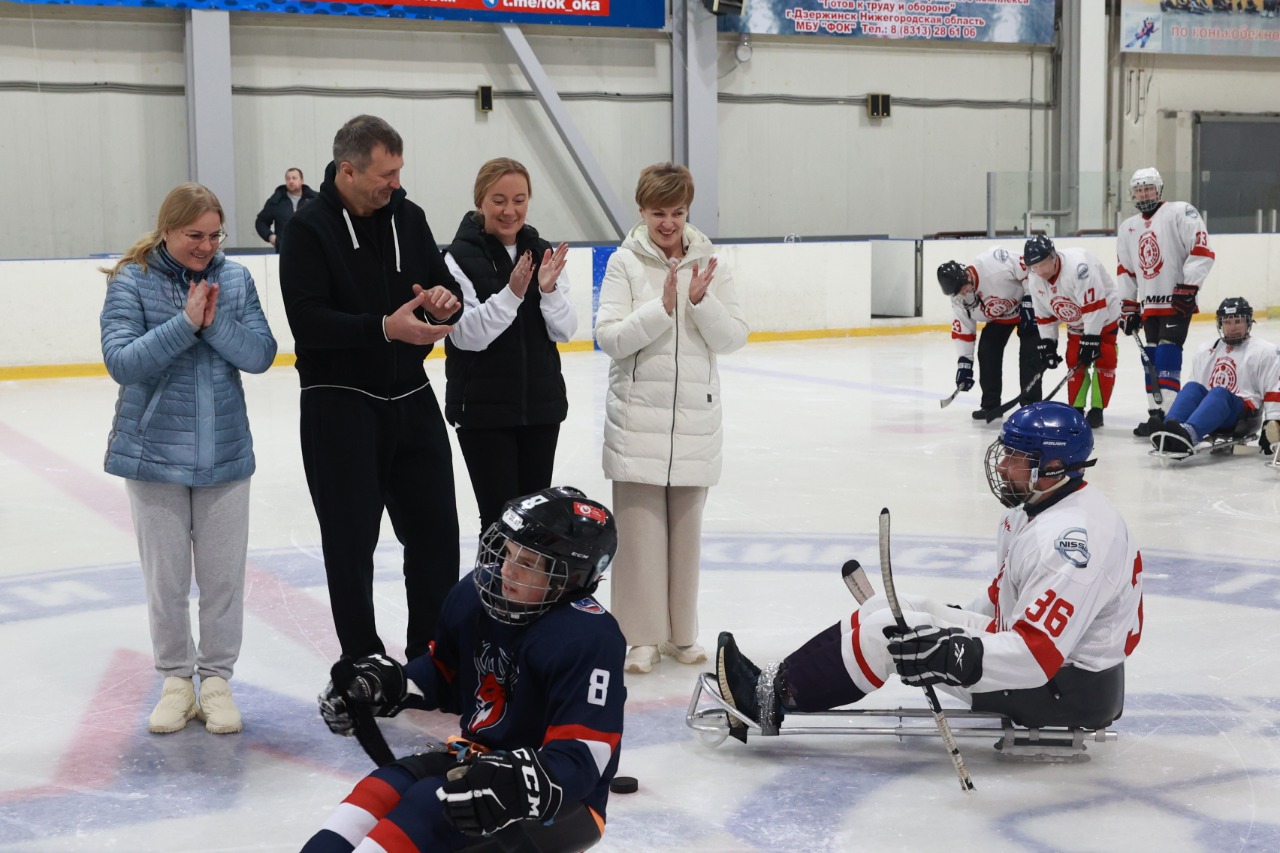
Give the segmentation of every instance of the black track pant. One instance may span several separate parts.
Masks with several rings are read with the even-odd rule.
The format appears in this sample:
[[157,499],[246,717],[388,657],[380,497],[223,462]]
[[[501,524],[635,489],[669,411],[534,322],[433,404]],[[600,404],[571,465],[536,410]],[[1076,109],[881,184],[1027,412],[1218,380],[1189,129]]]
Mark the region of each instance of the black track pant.
[[[979,337],[977,351],[982,408],[1000,407],[1002,401],[1002,378],[1004,349],[1015,328],[1019,330],[1019,389],[1025,389],[1040,369],[1040,363],[1036,347],[1038,332],[1023,333],[1017,324],[1002,324],[987,322]],[[1021,404],[1042,400],[1042,389],[1040,381],[1028,393],[1021,395]]]
[[457,439],[466,463],[478,507],[481,533],[498,518],[506,501],[550,487],[560,424],[501,428],[457,428]]
[[373,596],[373,560],[384,507],[402,548],[408,617],[406,656],[410,660],[425,653],[434,635],[443,599],[459,577],[459,534],[450,447],[446,428],[432,389],[428,386],[400,400],[380,400],[349,389],[313,388],[302,391],[300,432],[304,468],[320,528],[332,612],[343,655],[357,657],[386,651],[376,629]]

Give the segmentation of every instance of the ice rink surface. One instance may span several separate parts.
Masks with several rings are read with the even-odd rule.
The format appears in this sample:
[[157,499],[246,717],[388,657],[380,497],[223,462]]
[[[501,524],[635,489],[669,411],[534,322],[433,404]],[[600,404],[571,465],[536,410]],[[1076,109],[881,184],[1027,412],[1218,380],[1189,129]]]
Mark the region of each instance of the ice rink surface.
[[[651,675],[630,676],[621,773],[639,777],[639,793],[612,797],[602,851],[1280,851],[1280,475],[1255,452],[1161,466],[1130,431],[1146,414],[1136,347],[1123,338],[1118,381],[1088,479],[1117,505],[1144,550],[1146,623],[1141,644],[1127,666],[1127,701],[1115,743],[1089,744],[1089,763],[1067,766],[1002,762],[988,740],[960,741],[977,790],[963,796],[938,739],[878,737],[786,737],[708,747],[685,727],[684,716],[699,669],[664,660]],[[256,450],[243,651],[232,682],[246,725],[242,735],[213,736],[195,722],[176,735],[150,735],[145,722],[162,683],[152,664],[141,579],[123,482],[101,471],[116,386],[109,378],[0,382],[0,851],[296,851],[371,765],[354,740],[331,736],[317,715],[315,698],[336,655],[315,521],[298,456],[298,379],[290,367],[245,380]],[[852,556],[867,565],[878,588],[876,526],[881,507],[893,510],[897,588],[966,603],[991,579],[998,505],[986,486],[981,458],[999,427],[972,422],[977,389],[943,411],[937,404],[953,387],[955,353],[946,332],[753,345],[721,361],[726,425],[724,477],[706,507],[699,639],[711,650],[719,630],[732,630],[757,663],[780,658],[854,607],[837,571]],[[561,434],[555,479],[610,501],[599,463],[607,357],[583,352],[564,356],[571,415]],[[405,607],[395,540],[385,525],[377,575],[381,632],[394,654],[402,654]],[[383,727],[397,753],[456,730],[453,717],[408,711]],[[461,456],[454,450],[466,570],[473,556],[478,522]],[[869,700],[879,707],[925,706],[922,694],[893,683]],[[1188,349],[1214,336],[1213,323],[1195,323]],[[1008,348],[1005,399],[1013,394],[1015,346]],[[1280,321],[1267,321],[1254,334],[1280,342]],[[443,387],[443,361],[432,359],[427,372]]]

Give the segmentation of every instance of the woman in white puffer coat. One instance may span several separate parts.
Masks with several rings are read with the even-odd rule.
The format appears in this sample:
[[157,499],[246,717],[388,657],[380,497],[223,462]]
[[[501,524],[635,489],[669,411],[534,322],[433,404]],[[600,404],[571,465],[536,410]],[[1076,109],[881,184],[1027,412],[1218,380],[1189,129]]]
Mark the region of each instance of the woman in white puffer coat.
[[626,671],[648,673],[663,653],[689,665],[707,659],[698,642],[697,601],[702,515],[708,491],[720,478],[722,437],[720,389],[716,357],[739,349],[747,342],[748,330],[729,269],[717,265],[711,240],[685,221],[694,193],[693,178],[686,167],[663,163],[642,170],[635,197],[644,221],[635,226],[609,261],[600,291],[595,338],[612,360],[607,398],[603,461],[605,476],[613,481],[613,508],[619,531],[619,546],[611,571],[611,608],[629,645]]

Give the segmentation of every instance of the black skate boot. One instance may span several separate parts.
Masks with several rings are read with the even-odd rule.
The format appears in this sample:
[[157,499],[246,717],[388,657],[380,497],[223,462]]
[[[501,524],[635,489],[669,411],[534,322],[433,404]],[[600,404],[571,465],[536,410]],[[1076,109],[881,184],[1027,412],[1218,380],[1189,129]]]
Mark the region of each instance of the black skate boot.
[[1153,447],[1157,450],[1168,454],[1175,459],[1184,459],[1194,454],[1195,442],[1189,430],[1182,424],[1175,420],[1169,419],[1163,421],[1162,426],[1150,436]]
[[1104,424],[1104,420],[1103,409],[1099,408],[1091,408],[1086,415],[1086,420],[1090,427],[1094,429],[1101,428]]
[[[731,706],[764,728],[771,723],[775,724],[779,714],[776,699],[769,697],[771,721],[762,720],[760,710],[760,681],[761,669],[740,652],[731,633],[723,632],[719,635],[716,659],[716,670],[721,695]],[[730,735],[744,743],[747,743],[747,726],[730,714],[729,719]],[[768,692],[773,693],[771,683]]]
[[1138,425],[1133,431],[1133,436],[1141,438],[1149,438],[1156,432],[1160,430],[1164,422],[1164,413],[1163,409],[1149,409],[1149,420]]

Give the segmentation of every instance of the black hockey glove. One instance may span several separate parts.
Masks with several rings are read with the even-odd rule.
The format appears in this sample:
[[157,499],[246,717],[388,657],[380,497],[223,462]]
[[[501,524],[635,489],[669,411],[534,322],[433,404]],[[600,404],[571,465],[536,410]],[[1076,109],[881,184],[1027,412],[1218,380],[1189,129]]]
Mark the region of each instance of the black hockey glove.
[[963,356],[958,359],[956,376],[955,380],[957,388],[962,391],[968,391],[972,389],[974,385],[973,359]]
[[1033,302],[1030,294],[1022,297],[1019,310],[1019,329],[1021,334],[1026,335],[1035,333],[1037,325]]
[[1179,284],[1174,287],[1171,300],[1174,311],[1179,315],[1189,318],[1196,311],[1196,300],[1199,285]]
[[942,628],[930,625],[915,626],[907,634],[899,634],[896,627],[887,627],[884,632],[889,639],[888,649],[902,681],[908,685],[923,686],[941,683],[952,686],[969,687],[982,677],[983,644],[980,639],[969,635],[961,628]]
[[1057,353],[1057,340],[1042,338],[1037,343],[1037,352],[1042,365],[1046,369],[1053,369],[1059,366],[1061,359]]
[[532,750],[522,748],[509,752],[501,752],[479,755],[467,764],[450,770],[445,783],[437,792],[437,796],[444,805],[445,818],[464,834],[474,836],[491,834],[519,820],[532,819],[543,821],[553,818],[559,810],[563,797],[562,789],[547,773]]
[[1131,300],[1123,300],[1122,307],[1122,312],[1119,322],[1120,330],[1126,335],[1131,336],[1135,334],[1141,326],[1141,306],[1137,301]]
[[373,655],[357,659],[352,665],[355,671],[355,676],[345,691],[340,692],[331,681],[319,698],[320,714],[332,732],[346,736],[355,734],[355,724],[350,711],[350,703],[361,703],[369,706],[375,716],[394,716],[405,707],[408,697],[408,680],[400,663],[384,655]]
[[1079,364],[1086,367],[1097,361],[1101,355],[1101,335],[1096,335],[1086,334],[1081,336],[1079,345],[1078,354]]

